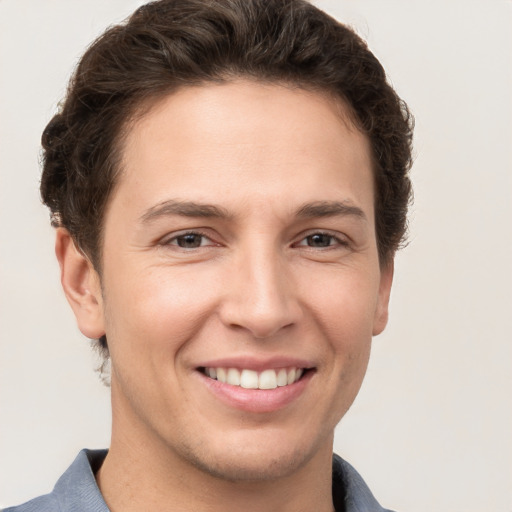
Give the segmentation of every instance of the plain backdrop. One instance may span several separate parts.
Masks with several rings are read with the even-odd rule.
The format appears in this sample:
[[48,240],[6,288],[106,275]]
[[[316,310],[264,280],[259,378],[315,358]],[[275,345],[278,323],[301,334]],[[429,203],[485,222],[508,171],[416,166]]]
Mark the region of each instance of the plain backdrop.
[[[510,512],[512,508],[512,344],[511,335],[512,295],[512,2],[503,0],[393,1],[365,0],[324,0],[316,3],[363,35],[386,69],[393,84],[413,110],[417,123],[413,176],[416,200],[412,210],[410,246],[398,256],[388,331],[376,338],[368,374],[357,401],[338,427],[334,448],[359,470],[384,506],[408,512]],[[109,394],[93,370],[97,361],[78,329],[60,289],[57,264],[53,254],[53,233],[38,195],[40,134],[64,93],[67,79],[84,47],[108,25],[120,21],[142,2],[132,0],[0,0],[0,506],[20,502],[49,491],[81,447],[106,447],[109,443],[110,415]]]

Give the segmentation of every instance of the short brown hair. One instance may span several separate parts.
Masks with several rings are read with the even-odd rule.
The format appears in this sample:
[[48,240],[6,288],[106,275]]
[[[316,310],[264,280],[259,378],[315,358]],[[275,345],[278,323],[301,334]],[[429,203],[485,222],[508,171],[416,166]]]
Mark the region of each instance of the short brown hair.
[[101,269],[101,239],[104,211],[120,169],[120,140],[128,121],[145,101],[159,97],[187,85],[227,81],[238,76],[279,83],[286,83],[333,94],[347,104],[357,127],[369,137],[373,153],[376,190],[375,207],[377,242],[381,262],[389,261],[404,239],[411,188],[408,173],[411,163],[412,118],[406,105],[387,82],[383,68],[362,39],[347,27],[304,0],[160,0],[140,7],[125,23],[110,28],[90,46],[83,56],[70,82],[65,100],[43,133],[43,167],[41,190],[43,201],[51,210],[53,223],[68,229],[77,244],[91,259],[97,270]]

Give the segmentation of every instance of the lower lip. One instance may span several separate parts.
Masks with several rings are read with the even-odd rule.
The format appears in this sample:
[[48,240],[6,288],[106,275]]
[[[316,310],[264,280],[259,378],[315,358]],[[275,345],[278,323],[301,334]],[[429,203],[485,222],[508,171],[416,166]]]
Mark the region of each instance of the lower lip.
[[299,398],[305,390],[314,372],[310,370],[305,373],[300,380],[290,385],[275,388],[270,390],[250,389],[246,389],[239,386],[230,385],[211,378],[200,372],[196,372],[202,377],[203,381],[210,391],[221,401],[229,406],[243,411],[255,413],[265,413],[274,412],[284,408]]

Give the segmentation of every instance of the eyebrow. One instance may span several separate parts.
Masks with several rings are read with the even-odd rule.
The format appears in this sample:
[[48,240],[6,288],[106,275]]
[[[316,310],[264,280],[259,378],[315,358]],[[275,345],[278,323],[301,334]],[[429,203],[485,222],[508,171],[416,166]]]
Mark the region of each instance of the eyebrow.
[[[140,220],[143,223],[147,223],[162,217],[175,215],[194,218],[206,218],[229,219],[234,216],[223,208],[215,205],[192,202],[193,201],[181,201],[171,199],[158,204],[148,209],[141,215]],[[319,201],[302,205],[296,212],[296,217],[301,218],[315,218],[341,216],[354,216],[362,219],[367,220],[366,216],[362,209],[346,202],[338,201]]]
[[367,221],[367,217],[362,209],[349,203],[340,201],[317,201],[319,202],[307,203],[305,204],[297,210],[297,217],[302,218],[315,218],[341,216],[354,216]]
[[228,211],[223,208],[218,206],[187,201],[167,200],[152,207],[145,211],[140,218],[142,223],[147,223],[158,218],[174,215],[187,217],[214,218],[218,218],[222,219],[231,218],[232,216]]

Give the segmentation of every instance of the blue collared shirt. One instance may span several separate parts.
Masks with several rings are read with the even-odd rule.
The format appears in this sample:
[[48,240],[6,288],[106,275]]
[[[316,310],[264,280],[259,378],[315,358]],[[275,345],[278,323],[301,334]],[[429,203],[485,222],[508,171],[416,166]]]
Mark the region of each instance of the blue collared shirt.
[[[107,454],[107,450],[82,450],[71,465],[57,482],[52,492],[34,499],[22,505],[5,509],[2,512],[110,512],[96,483],[94,473],[98,470]],[[378,503],[361,477],[352,466],[335,454],[333,460],[333,502],[337,512],[392,512],[382,508]]]

